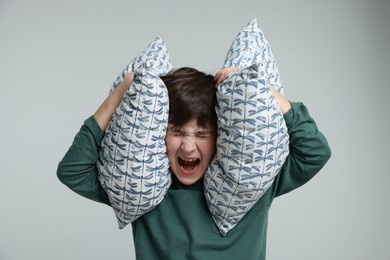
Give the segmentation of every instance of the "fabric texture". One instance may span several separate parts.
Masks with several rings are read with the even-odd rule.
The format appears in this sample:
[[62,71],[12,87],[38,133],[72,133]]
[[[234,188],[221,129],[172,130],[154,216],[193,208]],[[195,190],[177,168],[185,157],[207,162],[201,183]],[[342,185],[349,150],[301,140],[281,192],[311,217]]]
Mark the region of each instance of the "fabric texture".
[[159,76],[164,75],[171,70],[171,63],[167,49],[161,38],[157,37],[144,52],[137,56],[123,71],[115,81],[111,90],[118,86],[128,72],[134,71],[134,81],[123,97],[109,124],[102,142],[97,165],[99,179],[103,187],[109,196],[110,202],[118,220],[119,227],[122,228],[139,217],[152,209],[162,201],[171,183],[171,176],[169,172],[169,163],[166,153],[165,137],[168,121],[169,103],[168,92],[165,85]]
[[250,66],[253,64],[257,64],[262,63],[264,66],[265,76],[268,81],[276,87],[274,88],[284,95],[284,91],[279,73],[278,67],[269,43],[262,30],[258,25],[256,18],[253,18],[243,30],[239,32],[229,48],[223,67],[234,67],[245,68]]
[[234,228],[237,224],[257,202],[270,186],[284,163],[289,153],[289,137],[284,119],[275,98],[270,89],[263,65],[259,63],[243,69],[232,75],[219,86],[217,92],[218,137],[217,142],[217,152],[206,173],[204,180],[206,200],[211,214],[222,235],[225,235]]

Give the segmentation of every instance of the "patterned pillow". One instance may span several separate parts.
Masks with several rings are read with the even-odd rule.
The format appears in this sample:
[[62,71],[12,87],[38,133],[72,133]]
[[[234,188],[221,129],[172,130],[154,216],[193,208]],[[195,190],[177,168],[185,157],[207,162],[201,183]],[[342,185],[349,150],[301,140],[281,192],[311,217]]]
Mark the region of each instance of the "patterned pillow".
[[164,75],[172,69],[172,64],[170,58],[169,53],[165,44],[161,37],[156,37],[147,47],[144,51],[135,57],[123,70],[118,76],[114,82],[111,88],[110,93],[122,82],[124,78],[129,72],[133,72],[143,64],[143,63],[148,62],[148,68],[154,68],[160,76]]
[[165,137],[167,128],[169,104],[167,88],[159,77],[169,72],[171,65],[169,54],[165,45],[161,38],[156,38],[145,51],[136,57],[123,71],[114,83],[111,91],[118,85],[129,71],[134,71],[134,81],[125,94],[110,122],[101,145],[98,163],[99,180],[109,196],[111,204],[118,220],[119,228],[123,228],[128,224],[152,209],[162,201],[171,183],[171,177],[169,171],[169,163],[166,153]]
[[204,180],[206,200],[210,211],[215,222],[224,237],[237,224],[267,190],[273,182],[275,177],[284,163],[289,152],[289,138],[285,122],[275,98],[270,90],[268,78],[263,64],[259,63],[234,73],[218,87],[217,94],[218,104],[216,110],[218,117],[217,153],[209,167]]
[[264,70],[266,79],[282,94],[284,93],[277,65],[269,44],[263,32],[258,26],[256,18],[253,18],[242,31],[240,31],[234,40],[228,52],[223,67],[236,67],[243,68],[251,66],[253,64],[257,64],[261,63],[265,66]]

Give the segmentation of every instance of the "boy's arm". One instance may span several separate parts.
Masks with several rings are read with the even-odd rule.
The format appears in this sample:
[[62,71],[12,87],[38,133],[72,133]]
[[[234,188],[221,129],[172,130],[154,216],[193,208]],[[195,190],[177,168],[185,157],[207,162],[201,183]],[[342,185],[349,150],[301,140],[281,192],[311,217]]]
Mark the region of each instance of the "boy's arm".
[[279,196],[299,187],[315,176],[325,164],[331,156],[331,151],[326,139],[320,131],[319,131],[315,122],[311,117],[306,107],[301,103],[290,102],[292,108],[285,113],[284,114],[290,138],[290,153],[278,176],[276,178],[273,187],[275,196]]
[[123,96],[128,88],[129,88],[134,78],[134,73],[128,73],[123,80],[113,92],[108,96],[95,113],[93,117],[97,120],[96,121],[102,130],[106,130],[107,127],[112,117],[112,116],[119,105]]
[[97,170],[96,163],[98,159],[98,153],[104,133],[100,128],[93,116],[86,120],[80,130],[75,137],[71,146],[59,164],[57,170],[57,175],[60,181],[78,194],[92,200],[110,205],[107,193],[104,190],[97,177]]
[[105,100],[92,117],[86,120],[74,140],[71,146],[66,154],[59,164],[57,171],[57,175],[61,182],[80,195],[93,200],[107,204],[110,204],[107,194],[104,190],[97,177],[97,169],[96,164],[98,159],[100,146],[104,135],[104,131],[107,127],[113,114],[118,106],[124,94],[131,84],[133,80],[134,74],[129,72],[121,83]]

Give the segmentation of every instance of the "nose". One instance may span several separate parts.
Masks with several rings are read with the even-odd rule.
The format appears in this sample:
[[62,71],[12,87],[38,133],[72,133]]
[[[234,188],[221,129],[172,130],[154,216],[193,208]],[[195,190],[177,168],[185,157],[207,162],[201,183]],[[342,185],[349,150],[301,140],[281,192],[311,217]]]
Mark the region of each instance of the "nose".
[[182,139],[181,148],[184,152],[189,153],[190,153],[196,150],[197,148],[196,144],[196,140],[195,138],[190,136],[187,136]]

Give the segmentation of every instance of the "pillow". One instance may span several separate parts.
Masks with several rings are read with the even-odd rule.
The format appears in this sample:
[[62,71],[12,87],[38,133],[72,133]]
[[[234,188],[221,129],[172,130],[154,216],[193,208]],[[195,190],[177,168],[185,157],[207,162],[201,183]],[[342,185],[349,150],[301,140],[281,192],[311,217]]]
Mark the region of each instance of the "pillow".
[[289,138],[285,122],[275,98],[270,89],[267,75],[263,64],[259,63],[240,70],[221,83],[217,90],[217,105],[216,112],[218,116],[217,121],[218,125],[217,152],[205,175],[204,182],[204,190],[208,207],[220,232],[225,237],[237,224],[262,196],[271,185],[286,159],[289,152]]
[[263,32],[258,26],[256,18],[253,18],[243,30],[239,32],[228,51],[223,67],[235,67],[244,68],[252,65],[261,63],[265,66],[264,70],[266,79],[272,84],[274,85],[276,90],[283,94],[284,92],[279,74],[278,68],[270,46]]
[[123,71],[114,82],[111,92],[118,85],[129,71],[134,71],[134,79],[131,86],[125,93],[121,102],[111,120],[103,138],[97,166],[98,170],[98,178],[108,195],[118,221],[119,228],[123,228],[128,224],[152,209],[162,201],[171,183],[171,177],[169,171],[169,163],[166,153],[165,137],[167,128],[169,103],[168,92],[164,83],[159,77],[169,72],[171,68],[171,63],[167,49],[161,38],[156,38],[145,51],[136,57]]
[[147,47],[144,51],[136,56],[122,71],[118,76],[114,82],[110,90],[110,93],[121,83],[126,75],[130,72],[134,72],[138,68],[142,65],[146,61],[150,62],[148,66],[156,69],[160,76],[164,75],[172,69],[172,65],[170,59],[169,53],[165,44],[161,37],[156,37]]

